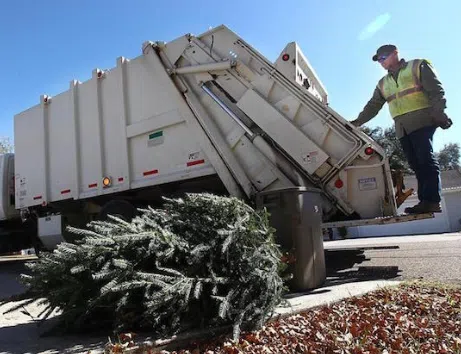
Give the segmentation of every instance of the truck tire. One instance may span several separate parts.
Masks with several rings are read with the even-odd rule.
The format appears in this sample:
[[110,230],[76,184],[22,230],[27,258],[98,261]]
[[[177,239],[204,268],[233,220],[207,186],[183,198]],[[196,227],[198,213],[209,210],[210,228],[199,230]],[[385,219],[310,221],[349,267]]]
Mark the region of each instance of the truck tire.
[[37,236],[33,242],[32,247],[34,248],[35,254],[38,257],[41,253],[44,248],[43,244]]
[[98,219],[104,221],[110,221],[107,215],[112,215],[123,220],[127,222],[131,222],[134,217],[136,216],[137,212],[136,208],[132,204],[125,200],[111,200],[104,205],[101,210],[98,216]]

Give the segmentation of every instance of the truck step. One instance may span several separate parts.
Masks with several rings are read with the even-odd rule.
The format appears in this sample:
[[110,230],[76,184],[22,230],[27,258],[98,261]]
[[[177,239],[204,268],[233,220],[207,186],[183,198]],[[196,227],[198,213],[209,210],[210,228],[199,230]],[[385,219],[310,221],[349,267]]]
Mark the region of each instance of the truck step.
[[325,228],[351,227],[355,226],[376,225],[380,225],[398,223],[418,220],[429,219],[434,218],[434,213],[425,213],[423,214],[401,214],[394,216],[384,217],[380,217],[368,219],[351,220],[343,221],[331,222],[323,223],[321,227]]

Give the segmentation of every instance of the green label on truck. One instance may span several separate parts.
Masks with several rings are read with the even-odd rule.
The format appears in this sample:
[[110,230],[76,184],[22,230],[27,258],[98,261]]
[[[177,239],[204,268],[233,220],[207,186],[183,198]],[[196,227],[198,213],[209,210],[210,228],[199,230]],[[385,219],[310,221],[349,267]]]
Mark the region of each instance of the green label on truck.
[[148,146],[150,147],[158,145],[163,143],[164,142],[164,138],[163,131],[159,131],[149,134],[148,139]]

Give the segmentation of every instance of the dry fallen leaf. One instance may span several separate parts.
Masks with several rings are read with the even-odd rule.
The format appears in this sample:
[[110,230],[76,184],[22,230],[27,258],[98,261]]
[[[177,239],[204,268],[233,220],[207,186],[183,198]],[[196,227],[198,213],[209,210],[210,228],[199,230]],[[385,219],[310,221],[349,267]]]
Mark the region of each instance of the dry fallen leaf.
[[195,344],[191,347],[170,353],[172,354],[190,354],[203,353],[207,354],[274,353],[343,353],[365,354],[400,353],[406,354],[421,353],[454,353],[461,352],[461,288],[446,288],[411,284],[394,289],[382,289],[360,297],[355,297],[327,306],[268,323],[258,331],[243,333],[238,342],[230,341],[224,337],[211,339]]

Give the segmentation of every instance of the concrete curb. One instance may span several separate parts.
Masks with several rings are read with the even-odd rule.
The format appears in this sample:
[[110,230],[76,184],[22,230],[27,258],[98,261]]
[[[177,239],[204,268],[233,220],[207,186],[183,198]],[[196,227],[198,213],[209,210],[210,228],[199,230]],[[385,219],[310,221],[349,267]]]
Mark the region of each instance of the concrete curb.
[[289,299],[290,307],[278,307],[276,311],[279,315],[289,316],[308,310],[321,307],[326,305],[330,305],[351,297],[366,295],[367,293],[387,287],[396,286],[402,283],[401,281],[374,280],[372,281],[364,281],[328,286],[317,289],[307,294],[292,294],[293,298]]

